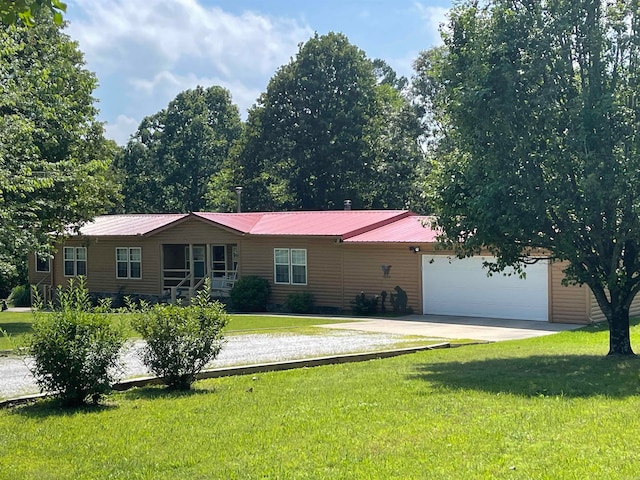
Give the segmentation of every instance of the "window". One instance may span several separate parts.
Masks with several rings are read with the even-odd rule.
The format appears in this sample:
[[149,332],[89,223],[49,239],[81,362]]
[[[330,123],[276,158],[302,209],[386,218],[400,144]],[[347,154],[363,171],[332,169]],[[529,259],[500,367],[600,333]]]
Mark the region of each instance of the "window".
[[46,273],[50,272],[50,258],[46,256],[43,256],[36,254],[35,258],[36,264],[36,272],[41,272]]
[[276,284],[283,284],[306,285],[307,281],[307,253],[306,249],[294,249],[276,248],[274,251],[274,275]]
[[126,279],[126,278],[135,279],[141,279],[141,247],[118,247],[116,250],[116,277]]
[[64,247],[64,276],[70,277],[73,276],[84,276],[87,272],[87,258],[86,247]]

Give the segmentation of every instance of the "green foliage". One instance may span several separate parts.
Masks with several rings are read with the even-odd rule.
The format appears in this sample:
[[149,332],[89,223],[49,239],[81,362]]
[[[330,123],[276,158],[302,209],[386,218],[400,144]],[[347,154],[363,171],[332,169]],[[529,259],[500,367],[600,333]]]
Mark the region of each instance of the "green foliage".
[[34,311],[33,333],[28,349],[29,355],[33,357],[32,371],[37,383],[42,390],[59,396],[65,406],[78,406],[90,401],[97,403],[111,388],[120,370],[119,354],[124,342],[122,330],[112,325],[109,304],[105,301],[97,307],[93,307],[83,278],[77,281],[71,280],[67,289],[57,289],[57,303],[49,305],[51,312],[42,312],[40,303]]
[[229,321],[222,303],[210,301],[208,285],[205,285],[205,289],[201,290],[188,306],[157,304],[150,307],[145,304],[133,315],[132,326],[146,342],[143,352],[143,362],[156,375],[161,378],[170,389],[189,390],[198,373],[217,356],[223,345],[222,330]]
[[416,180],[423,169],[423,156],[417,141],[421,133],[415,112],[400,90],[404,84],[387,65],[380,61],[375,64],[342,34],[329,33],[325,35],[316,35],[301,45],[296,57],[277,71],[254,107],[250,110],[238,151],[226,165],[224,174],[215,179],[215,189],[219,190],[224,181],[228,182],[222,191],[232,191],[234,184],[244,186],[243,203],[248,210],[342,209],[344,199],[351,199],[355,208],[406,208],[417,197]]
[[245,312],[255,312],[266,311],[270,292],[270,286],[268,281],[262,277],[249,275],[250,276],[244,276],[237,281],[230,292],[231,305],[234,310]]
[[296,292],[289,294],[287,299],[286,306],[288,310],[294,313],[309,313],[313,310],[315,299],[313,293],[308,291],[301,292]]
[[201,211],[205,209],[207,188],[211,176],[219,172],[234,143],[240,135],[242,127],[238,109],[232,102],[229,91],[219,86],[182,91],[169,104],[167,108],[151,116],[144,118],[135,134],[118,156],[113,168],[123,183],[125,212],[180,212]]
[[18,285],[12,289],[12,291],[8,299],[8,303],[16,307],[26,307],[31,306],[31,293],[29,285]]
[[50,22],[42,22],[31,28],[15,25],[0,29],[0,155],[0,274],[10,284],[19,274],[19,268],[26,258],[26,252],[35,251],[42,254],[49,254],[58,237],[64,234],[69,225],[77,225],[110,208],[117,199],[117,187],[107,171],[117,146],[104,138],[102,125],[96,120],[97,111],[92,93],[97,84],[96,76],[84,68],[84,59],[76,44],[55,25]]
[[[36,17],[43,16],[47,14],[51,15],[54,22],[58,25],[62,25],[63,21],[62,14],[66,12],[67,4],[58,0],[0,0],[0,22],[5,25],[10,25],[18,23],[19,21],[28,26],[35,26]],[[37,20],[41,21],[42,17]]]
[[368,298],[364,292],[361,292],[350,302],[352,306],[352,312],[356,315],[371,315],[377,313],[378,309],[378,304],[379,296],[377,295]]
[[479,9],[477,2],[464,2],[454,7],[444,38],[444,48],[425,54],[419,63],[423,96],[428,101],[439,140],[433,153],[434,161],[429,190],[439,225],[460,255],[476,254],[486,247],[499,258],[493,272],[514,264],[518,268],[538,255],[569,262],[565,272],[568,282],[588,285],[610,324],[610,354],[632,354],[629,338],[629,307],[640,288],[640,105],[638,85],[640,81],[640,13],[635,2],[579,2],[564,0],[556,2],[518,3],[496,0]]

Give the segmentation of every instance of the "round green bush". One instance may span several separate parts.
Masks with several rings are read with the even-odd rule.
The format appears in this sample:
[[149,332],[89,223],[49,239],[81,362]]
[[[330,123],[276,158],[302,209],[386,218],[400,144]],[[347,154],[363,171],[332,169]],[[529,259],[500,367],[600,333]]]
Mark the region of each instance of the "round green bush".
[[157,304],[150,307],[143,303],[140,311],[133,310],[132,325],[147,343],[142,351],[142,360],[149,370],[162,379],[169,389],[178,390],[189,390],[198,373],[219,354],[224,342],[222,330],[229,321],[223,305],[219,302],[211,302],[209,295],[210,284],[207,280],[204,288],[192,300],[190,305],[184,306],[177,304]]
[[31,296],[30,287],[27,285],[19,285],[14,287],[8,299],[8,303],[9,303],[15,307],[27,307],[31,306]]
[[71,281],[67,290],[58,289],[57,294],[57,303],[48,305],[52,312],[46,312],[37,307],[34,311],[33,333],[28,351],[35,361],[31,371],[41,389],[58,396],[65,406],[78,406],[90,401],[96,404],[111,388],[121,370],[119,355],[124,343],[123,330],[113,325],[108,302],[103,302],[97,307],[92,307],[89,295],[82,280],[75,282]]
[[270,292],[270,286],[267,280],[261,277],[251,275],[240,278],[230,292],[231,305],[234,310],[244,312],[255,312],[266,311]]
[[289,311],[293,313],[310,313],[314,307],[314,303],[315,299],[313,293],[306,291],[302,292],[296,292],[289,294],[287,299],[286,306]]

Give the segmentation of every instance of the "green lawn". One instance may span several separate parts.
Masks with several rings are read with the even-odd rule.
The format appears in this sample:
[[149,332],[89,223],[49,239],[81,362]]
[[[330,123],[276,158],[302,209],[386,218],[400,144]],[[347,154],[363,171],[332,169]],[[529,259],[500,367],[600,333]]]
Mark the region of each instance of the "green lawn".
[[[293,331],[323,324],[353,321],[352,319],[304,317],[294,317],[275,315],[237,315],[233,314],[225,331],[226,335],[266,332],[272,332],[278,330]],[[0,334],[0,352],[12,350],[14,344],[19,344],[24,341],[26,335],[31,332],[31,327],[33,320],[33,315],[29,312],[0,312],[0,328],[8,333],[12,340]],[[127,332],[130,337],[137,335],[128,327]]]
[[[426,352],[390,359],[197,382],[194,393],[169,393],[160,388],[141,388],[110,396],[106,406],[76,411],[59,410],[52,400],[0,412],[0,479],[216,479],[565,479],[636,479],[640,470],[640,359],[606,359],[608,336],[602,329],[593,327],[547,337]],[[640,349],[640,326],[633,327],[633,341]]]
[[[0,312],[0,328],[10,335],[15,342],[20,342],[24,337],[26,335],[31,332],[31,326],[34,318],[30,312],[8,312]],[[13,349],[12,341],[8,338],[0,333],[0,351],[5,351]]]

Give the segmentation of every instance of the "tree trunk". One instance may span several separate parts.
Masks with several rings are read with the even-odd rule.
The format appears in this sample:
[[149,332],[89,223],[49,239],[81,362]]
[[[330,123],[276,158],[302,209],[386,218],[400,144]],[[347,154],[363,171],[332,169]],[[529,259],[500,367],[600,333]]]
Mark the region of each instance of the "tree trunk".
[[622,356],[635,355],[631,347],[630,336],[629,310],[624,308],[618,308],[613,311],[610,320],[609,318],[610,341],[610,346],[608,356]]

